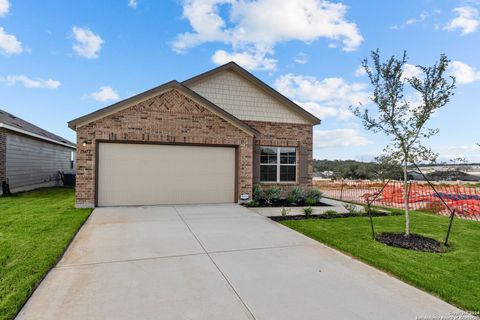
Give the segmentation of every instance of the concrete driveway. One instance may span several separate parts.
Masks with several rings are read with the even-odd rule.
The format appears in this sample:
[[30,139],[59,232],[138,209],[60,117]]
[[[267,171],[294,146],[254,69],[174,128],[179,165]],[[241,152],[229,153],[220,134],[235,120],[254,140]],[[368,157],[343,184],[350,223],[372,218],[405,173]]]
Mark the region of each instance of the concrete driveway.
[[60,262],[48,275],[19,314],[17,319],[117,319],[344,319],[412,319],[423,316],[446,315],[461,311],[436,298],[274,222],[238,205],[186,205],[177,206],[97,208],[83,227]]

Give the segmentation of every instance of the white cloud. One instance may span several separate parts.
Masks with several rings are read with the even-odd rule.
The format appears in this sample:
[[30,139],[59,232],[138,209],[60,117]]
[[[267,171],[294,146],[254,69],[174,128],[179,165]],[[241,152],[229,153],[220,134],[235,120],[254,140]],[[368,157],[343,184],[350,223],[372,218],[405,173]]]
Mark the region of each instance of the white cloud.
[[348,108],[340,108],[331,106],[327,106],[320,104],[316,102],[307,102],[293,101],[297,104],[311,113],[317,116],[318,118],[323,119],[330,117],[334,117],[340,120],[346,120],[352,117],[353,115]]
[[80,56],[85,58],[90,59],[98,58],[102,45],[105,41],[97,34],[93,33],[90,29],[86,28],[81,28],[74,25],[72,29],[75,42],[72,47],[76,53]]
[[102,102],[110,101],[119,99],[119,95],[112,87],[108,86],[101,86],[99,91],[95,92],[93,92],[90,96],[93,100],[97,101]]
[[360,134],[357,130],[353,129],[334,129],[332,130],[315,130],[313,136],[314,144],[314,148],[320,148],[343,147],[358,147],[367,146],[373,143],[365,137]]
[[287,74],[281,76],[275,80],[274,85],[277,90],[283,94],[296,101],[312,113],[320,117],[335,116],[342,120],[352,117],[349,108],[350,105],[366,104],[370,102],[369,95],[367,91],[367,85],[363,83],[349,83],[342,78],[327,78],[320,80],[314,77],[301,75]]
[[13,35],[6,32],[3,27],[0,27],[0,51],[5,55],[20,54],[23,50],[22,43]]
[[129,0],[128,5],[130,7],[134,9],[137,7],[137,0]]
[[11,75],[0,79],[8,85],[12,86],[20,82],[25,88],[37,88],[54,89],[58,88],[61,84],[59,81],[51,79],[46,79],[38,78],[32,79],[24,75]]
[[294,58],[294,62],[298,63],[299,64],[306,64],[308,61],[308,55],[306,53],[300,52]]
[[[183,0],[183,17],[190,22],[192,32],[180,33],[172,44],[173,49],[178,52],[184,52],[190,48],[209,42],[221,42],[231,46],[233,52],[245,54],[245,52],[259,60],[255,65],[260,65],[264,61],[269,61],[274,52],[276,44],[287,41],[294,40],[310,43],[320,38],[327,38],[341,43],[344,51],[356,50],[364,40],[355,23],[349,22],[346,18],[347,6],[341,3],[335,3],[324,0],[287,0],[283,1],[271,0],[246,1],[240,0]],[[220,15],[220,11],[226,12],[225,18]],[[266,65],[261,69],[267,69]]]
[[10,4],[9,0],[0,0],[0,17],[5,17],[8,13],[10,8]]
[[444,29],[448,31],[454,31],[458,29],[461,30],[461,35],[466,35],[473,32],[477,30],[480,25],[480,19],[479,12],[476,8],[469,6],[465,6],[459,7],[452,9],[456,16],[456,17],[447,24]]
[[480,147],[474,144],[469,145],[445,145],[433,146],[432,148],[435,152],[439,154],[439,159],[447,161],[456,158],[465,158],[471,162],[480,162]]
[[403,29],[408,26],[416,24],[424,21],[429,17],[429,13],[427,12],[422,12],[418,17],[407,19],[404,23],[391,26],[390,29],[397,30]]
[[361,77],[366,75],[367,74],[365,68],[361,65],[355,70],[354,75],[357,77]]
[[252,70],[274,70],[276,66],[276,60],[271,58],[266,58],[265,55],[259,52],[250,51],[229,53],[223,50],[217,50],[212,57],[212,60],[215,64],[219,65],[227,63],[233,61],[241,65],[247,69]]
[[413,78],[414,77],[419,78],[421,77],[423,72],[422,71],[420,68],[414,65],[406,63],[404,66],[402,76],[402,78],[407,79]]
[[448,70],[451,75],[455,77],[458,84],[468,84],[480,80],[480,71],[460,61],[452,61],[449,66],[449,70]]

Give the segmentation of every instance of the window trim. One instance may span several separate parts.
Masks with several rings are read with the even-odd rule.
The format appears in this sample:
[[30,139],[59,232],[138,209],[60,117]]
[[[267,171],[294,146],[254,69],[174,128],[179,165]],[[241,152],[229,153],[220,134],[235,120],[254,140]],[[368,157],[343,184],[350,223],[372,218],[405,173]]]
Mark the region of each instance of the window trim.
[[[259,162],[260,168],[260,184],[294,184],[298,183],[298,148],[296,147],[282,146],[284,147],[261,146],[260,145],[260,149],[265,148],[275,149],[277,153],[277,163],[274,164],[264,163],[262,165],[261,158]],[[261,166],[276,166],[276,181],[261,181]],[[280,170],[281,166],[295,166],[295,180],[287,181],[280,181]],[[286,149],[291,148],[295,150],[295,163],[293,164],[284,163],[284,164],[280,163],[281,153],[281,149]],[[260,158],[261,156],[261,150],[260,152]]]

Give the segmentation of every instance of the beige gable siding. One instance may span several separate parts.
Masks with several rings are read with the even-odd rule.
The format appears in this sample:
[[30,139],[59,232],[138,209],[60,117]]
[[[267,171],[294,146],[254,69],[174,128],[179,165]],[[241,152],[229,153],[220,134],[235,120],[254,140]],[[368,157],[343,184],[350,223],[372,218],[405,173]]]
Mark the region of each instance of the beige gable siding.
[[302,117],[246,80],[242,77],[231,71],[224,71],[195,83],[189,87],[194,91],[217,105],[241,120],[246,120],[289,123],[307,124],[308,122]]

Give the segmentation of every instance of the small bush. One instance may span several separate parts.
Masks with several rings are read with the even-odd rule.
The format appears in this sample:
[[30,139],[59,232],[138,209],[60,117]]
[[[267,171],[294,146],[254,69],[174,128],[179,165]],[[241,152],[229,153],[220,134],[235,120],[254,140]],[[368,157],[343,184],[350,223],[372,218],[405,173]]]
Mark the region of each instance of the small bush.
[[273,186],[265,191],[264,192],[264,199],[267,204],[267,205],[271,205],[272,203],[277,201],[280,199],[281,191],[279,187],[277,186]]
[[290,211],[290,209],[282,208],[281,211],[281,216],[283,217],[287,216]]
[[316,198],[312,197],[308,197],[305,199],[305,203],[309,206],[313,206],[316,205],[318,201],[317,200]]
[[339,214],[337,211],[333,210],[328,210],[324,212],[324,214],[331,215]]
[[257,207],[261,204],[256,200],[252,200],[248,202],[247,205],[247,206],[252,207]]
[[312,198],[316,199],[316,202],[320,202],[320,200],[323,194],[318,188],[312,188],[305,194],[306,198]]
[[309,218],[311,215],[313,211],[314,210],[310,207],[307,207],[303,209],[303,210],[305,214],[306,218]]
[[259,185],[255,185],[253,191],[253,200],[259,202],[264,199],[265,194],[261,186]]
[[286,199],[286,203],[289,205],[295,204],[296,202],[295,196],[294,198],[292,195],[288,195]]
[[291,203],[296,203],[300,202],[304,199],[305,195],[305,191],[301,188],[297,186],[293,186],[290,191],[289,196],[288,194],[287,200],[290,198],[293,202]]

